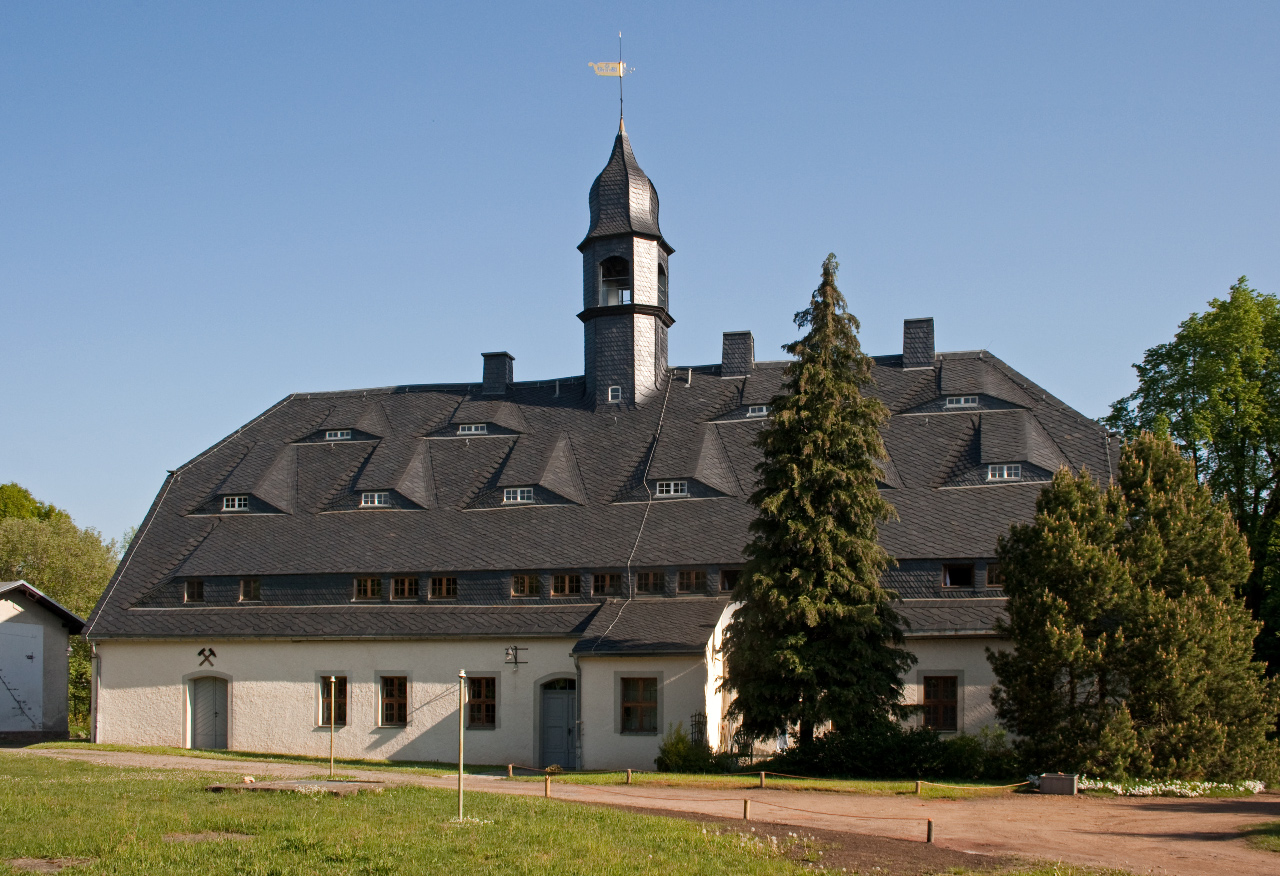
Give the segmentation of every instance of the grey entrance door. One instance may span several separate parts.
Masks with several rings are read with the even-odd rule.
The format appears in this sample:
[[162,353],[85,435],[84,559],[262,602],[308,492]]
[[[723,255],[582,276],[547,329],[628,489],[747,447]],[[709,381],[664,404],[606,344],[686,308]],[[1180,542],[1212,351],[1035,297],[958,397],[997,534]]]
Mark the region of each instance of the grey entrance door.
[[225,749],[227,745],[227,715],[228,707],[227,684],[225,679],[214,677],[200,677],[191,681],[191,747],[197,749]]
[[543,684],[541,706],[541,766],[558,765],[566,769],[576,769],[574,738],[575,712],[575,683],[571,680],[559,680]]

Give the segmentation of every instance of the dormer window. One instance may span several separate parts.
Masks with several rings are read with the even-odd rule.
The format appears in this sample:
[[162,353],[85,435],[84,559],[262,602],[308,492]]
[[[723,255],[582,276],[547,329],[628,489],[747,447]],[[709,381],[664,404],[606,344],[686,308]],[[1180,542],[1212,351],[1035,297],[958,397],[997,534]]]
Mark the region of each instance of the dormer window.
[[997,464],[995,465],[988,465],[987,481],[1013,481],[1020,480],[1021,476],[1021,464]]
[[532,487],[519,487],[515,488],[505,488],[503,500],[504,504],[526,504],[534,502],[534,491]]
[[608,390],[608,398],[610,403],[620,403],[622,400],[622,388],[619,386],[610,386]]
[[747,416],[754,418],[765,417],[768,413],[768,405],[751,405],[748,410]]
[[363,492],[361,495],[361,507],[390,507],[389,492]]
[[481,423],[479,424],[461,424],[458,428],[458,435],[482,435],[487,434],[487,424]]
[[665,310],[668,309],[668,281],[666,267],[660,264],[657,269],[658,301],[658,306]]
[[688,481],[680,480],[657,481],[657,496],[662,497],[679,497],[688,496]]
[[632,283],[630,263],[626,259],[616,256],[604,259],[599,266],[599,306],[612,306],[632,303]]
[[325,437],[325,441],[337,441],[350,440],[352,436],[352,430],[347,429],[341,430],[326,430]]
[[978,405],[978,396],[950,396],[946,398],[945,405],[946,409],[963,408],[972,408]]
[[222,509],[224,512],[229,511],[241,511],[248,510],[249,506],[248,495],[236,495],[234,496],[224,496],[222,502]]

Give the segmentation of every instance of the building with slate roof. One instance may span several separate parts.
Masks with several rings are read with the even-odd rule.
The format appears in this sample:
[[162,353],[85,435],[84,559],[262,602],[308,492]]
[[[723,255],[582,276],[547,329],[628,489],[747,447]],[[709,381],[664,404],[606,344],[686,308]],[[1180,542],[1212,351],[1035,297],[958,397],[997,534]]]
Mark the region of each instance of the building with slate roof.
[[[93,733],[98,741],[323,754],[332,729],[340,756],[446,760],[456,749],[458,671],[467,672],[467,751],[477,761],[591,768],[651,768],[662,730],[680,720],[720,748],[730,744],[719,649],[751,519],[757,434],[782,386],[785,362],[756,361],[750,332],[725,332],[721,363],[670,367],[666,335],[674,324],[668,278],[672,249],[660,232],[657,190],[638,165],[621,124],[608,162],[590,189],[590,225],[583,242],[584,374],[560,379],[517,381],[510,353],[484,353],[480,382],[292,394],[169,475],[88,625],[95,652]],[[972,732],[993,720],[986,652],[1003,605],[994,555],[997,536],[1032,516],[1037,493],[1061,465],[1109,476],[1115,449],[1102,429],[986,351],[936,352],[931,318],[905,322],[902,352],[875,357],[873,393],[890,408],[881,488],[900,516],[880,529],[883,546],[896,560],[885,582],[900,595],[917,664],[905,688],[927,724],[945,732]]]

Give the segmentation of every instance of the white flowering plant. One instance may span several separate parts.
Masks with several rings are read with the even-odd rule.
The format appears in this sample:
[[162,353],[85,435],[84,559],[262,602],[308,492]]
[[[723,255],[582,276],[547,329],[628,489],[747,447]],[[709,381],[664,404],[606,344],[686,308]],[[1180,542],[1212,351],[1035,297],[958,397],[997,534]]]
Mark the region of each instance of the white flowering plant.
[[1264,782],[1252,780],[1231,783],[1211,782],[1197,782],[1177,780],[1146,780],[1110,781],[1080,776],[1077,787],[1081,790],[1107,791],[1120,796],[1159,796],[1198,797],[1212,795],[1229,795],[1258,794],[1266,787]]

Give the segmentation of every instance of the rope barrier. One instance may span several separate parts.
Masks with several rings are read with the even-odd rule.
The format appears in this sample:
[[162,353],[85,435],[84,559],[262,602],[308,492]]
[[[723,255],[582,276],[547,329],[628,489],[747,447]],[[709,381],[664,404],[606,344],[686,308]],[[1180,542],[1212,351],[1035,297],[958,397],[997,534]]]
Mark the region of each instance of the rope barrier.
[[[1003,790],[1031,784],[1027,781],[999,786],[977,785],[961,785],[941,783],[919,780],[914,780],[917,790],[924,785],[941,788],[971,790]],[[850,781],[842,779],[805,776],[767,771],[751,771],[719,774],[720,775],[746,778],[762,775],[800,780],[821,782],[828,781]],[[621,774],[628,772],[635,774],[656,774],[655,771],[634,769],[626,771],[618,770],[569,771],[561,773],[550,773],[549,775],[563,775],[567,777],[593,775]],[[542,774],[547,774],[545,769],[516,764],[510,764],[511,768]],[[910,784],[912,780],[897,780],[902,784]],[[678,799],[676,798],[653,798],[657,799]],[[893,779],[885,783],[894,783]],[[706,774],[713,776],[718,774]]]
[[1027,781],[1007,785],[995,786],[952,785],[925,781],[921,781],[917,784],[924,785],[929,785],[937,787],[961,789],[988,790],[999,790],[1031,784]]
[[756,798],[754,802],[758,804],[807,814],[873,820],[884,820],[916,822],[922,819],[901,817],[858,815],[854,814],[824,812],[815,810],[799,809]]

